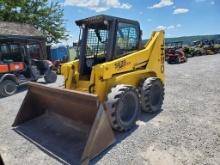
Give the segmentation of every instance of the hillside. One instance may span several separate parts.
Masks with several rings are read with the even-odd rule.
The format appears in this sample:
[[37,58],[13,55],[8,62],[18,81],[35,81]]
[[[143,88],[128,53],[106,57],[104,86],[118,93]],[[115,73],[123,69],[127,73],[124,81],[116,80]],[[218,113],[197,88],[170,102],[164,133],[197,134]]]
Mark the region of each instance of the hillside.
[[[183,44],[187,44],[187,45],[191,43],[192,43],[192,41],[207,39],[208,40],[215,40],[219,39],[220,41],[220,34],[215,34],[217,35],[206,35],[190,36],[186,36],[174,38],[166,38],[165,40],[166,42],[170,42],[183,41]],[[147,40],[143,40],[143,43],[146,43]]]

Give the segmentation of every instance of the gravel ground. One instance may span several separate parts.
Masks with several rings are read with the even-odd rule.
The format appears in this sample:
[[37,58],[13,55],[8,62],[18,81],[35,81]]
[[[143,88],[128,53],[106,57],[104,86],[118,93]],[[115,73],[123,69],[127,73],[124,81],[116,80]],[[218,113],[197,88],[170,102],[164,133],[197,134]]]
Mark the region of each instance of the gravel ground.
[[[155,115],[142,114],[140,119],[137,123],[137,127],[125,134],[117,134],[117,142],[111,147],[92,162],[92,164],[109,164],[113,165],[120,164],[156,165],[189,164],[220,165],[220,55],[214,55],[212,56],[206,56],[190,58],[187,63],[176,65],[166,65],[166,75],[165,98],[163,107],[163,111]],[[55,158],[49,153],[44,152],[35,145],[14,131],[11,126],[23,99],[26,93],[24,86],[17,95],[0,99],[0,153],[1,153],[6,165],[17,164],[30,164],[34,165],[47,164],[61,164],[65,162],[72,164],[71,155],[68,151],[63,150],[60,158]],[[62,85],[62,79],[60,76],[56,84],[49,85],[56,87]],[[68,158],[64,155],[70,155]]]

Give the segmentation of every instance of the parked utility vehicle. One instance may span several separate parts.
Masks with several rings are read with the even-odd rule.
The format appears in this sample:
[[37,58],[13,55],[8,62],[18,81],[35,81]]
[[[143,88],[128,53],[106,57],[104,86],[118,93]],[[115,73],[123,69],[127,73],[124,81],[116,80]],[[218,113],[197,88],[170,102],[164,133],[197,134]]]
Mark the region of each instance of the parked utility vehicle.
[[13,95],[17,90],[18,86],[26,83],[30,81],[36,81],[40,78],[44,77],[46,83],[51,83],[56,81],[57,77],[56,72],[52,71],[53,65],[50,61],[46,60],[46,55],[44,55],[41,46],[37,40],[30,39],[26,38],[12,37],[5,37],[0,39],[0,96],[3,97]]

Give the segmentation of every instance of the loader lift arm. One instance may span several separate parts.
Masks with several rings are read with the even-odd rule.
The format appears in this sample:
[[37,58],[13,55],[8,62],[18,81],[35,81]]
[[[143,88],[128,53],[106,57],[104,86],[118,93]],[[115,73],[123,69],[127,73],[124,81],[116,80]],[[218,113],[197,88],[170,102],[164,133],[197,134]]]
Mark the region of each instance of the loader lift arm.
[[[148,43],[149,44],[146,44],[144,49],[137,51],[133,52],[133,53],[116,60],[103,64],[103,79],[108,79],[117,74],[125,72],[130,72],[138,70],[144,70],[146,69],[153,72],[157,75],[163,80],[164,78],[162,74],[163,74],[164,70],[164,64],[163,66],[164,60],[164,53],[160,54],[160,52],[164,50],[163,40],[164,36],[163,32],[154,32]],[[110,72],[107,70],[111,70]]]

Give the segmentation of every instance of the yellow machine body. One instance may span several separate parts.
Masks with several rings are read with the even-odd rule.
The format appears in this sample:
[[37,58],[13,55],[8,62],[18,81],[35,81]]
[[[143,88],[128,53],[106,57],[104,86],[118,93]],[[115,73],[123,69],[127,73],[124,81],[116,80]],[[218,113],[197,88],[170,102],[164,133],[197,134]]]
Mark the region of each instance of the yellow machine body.
[[[149,40],[146,44],[142,50],[135,51],[127,55],[109,62],[107,62],[93,66],[92,71],[90,76],[90,80],[82,80],[79,71],[79,60],[72,61],[68,63],[63,64],[61,68],[61,73],[64,77],[65,81],[65,88],[89,93],[90,92],[94,94],[98,95],[100,102],[104,102],[107,94],[112,87],[119,84],[124,84],[131,85],[136,87],[139,85],[140,81],[148,77],[158,77],[163,83],[165,78],[164,73],[164,61],[165,57],[164,46],[164,31],[159,31],[157,32],[153,32]],[[91,88],[91,91],[88,89]]]

